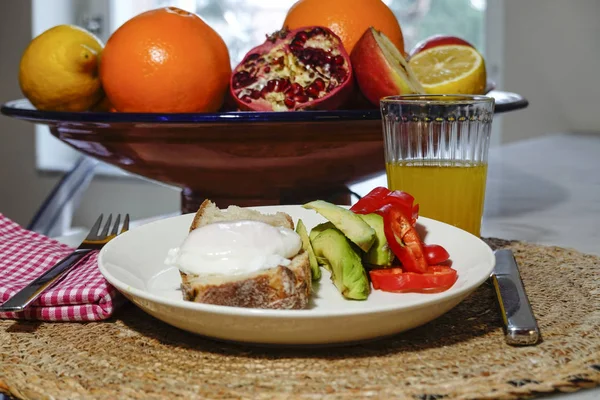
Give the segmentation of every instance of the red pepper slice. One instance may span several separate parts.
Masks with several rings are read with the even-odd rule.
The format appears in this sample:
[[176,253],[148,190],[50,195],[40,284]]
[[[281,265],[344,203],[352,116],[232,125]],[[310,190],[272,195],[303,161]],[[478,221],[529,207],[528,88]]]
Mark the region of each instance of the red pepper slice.
[[449,255],[445,248],[439,245],[435,244],[424,244],[423,246],[425,257],[427,261],[428,265],[435,265],[440,264],[445,262],[449,259]]
[[391,191],[384,187],[376,187],[350,208],[351,211],[360,214],[366,214],[373,213],[385,206],[390,204],[400,208],[405,215],[410,218],[413,226],[416,222],[418,215],[419,206],[414,204],[414,197],[408,193],[399,190]]
[[457,271],[447,266],[431,266],[422,274],[410,272],[403,272],[401,268],[383,269],[378,269],[369,271],[370,278],[374,289],[391,292],[407,292],[430,293],[435,293],[444,291],[452,287],[458,278]]
[[386,205],[376,212],[382,216],[384,221],[384,232],[391,250],[398,258],[405,270],[409,272],[424,273],[427,269],[428,265],[423,250],[423,245],[419,236],[414,227],[400,209],[392,205]]
[[376,187],[349,209],[355,213],[362,214],[378,213],[384,217],[384,229],[389,246],[407,271],[420,273],[424,272],[428,265],[435,265],[449,260],[449,255],[445,249],[438,245],[423,245],[414,227],[418,217],[419,205],[414,203],[414,197],[408,193],[399,190],[391,191],[384,187]]
[[[369,273],[373,287],[376,290],[381,288],[381,282],[386,280],[391,276],[404,273],[402,269],[398,267],[393,268],[383,269],[378,269],[370,270]],[[384,284],[385,287],[385,281]]]
[[385,203],[394,205],[401,209],[405,216],[411,220],[411,224],[414,226],[418,217],[419,204],[414,205],[414,197],[406,192],[396,190],[391,192],[383,199]]
[[367,214],[372,213],[383,205],[382,202],[383,198],[390,193],[390,190],[384,187],[377,187],[372,190],[366,195],[361,198],[358,202],[353,205],[350,209],[352,211],[359,214]]

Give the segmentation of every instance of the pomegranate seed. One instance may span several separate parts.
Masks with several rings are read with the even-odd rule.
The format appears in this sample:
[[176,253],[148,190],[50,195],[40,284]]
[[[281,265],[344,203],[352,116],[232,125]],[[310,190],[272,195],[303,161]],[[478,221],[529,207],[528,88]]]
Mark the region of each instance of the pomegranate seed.
[[334,63],[337,65],[343,65],[345,61],[343,56],[339,55],[338,55],[334,57]]
[[309,96],[313,98],[317,98],[319,97],[319,93],[320,91],[318,87],[314,83],[307,87],[305,91],[308,95]]
[[285,106],[290,109],[294,107],[295,103],[295,100],[292,98],[286,98],[284,101]]
[[252,90],[251,94],[250,95],[251,98],[256,99],[260,98],[261,96],[261,92],[257,90]]
[[273,90],[269,90],[267,86],[266,86],[262,88],[260,92],[260,96],[263,98],[266,98],[267,94],[271,92]]
[[332,55],[326,54],[324,58],[324,63],[330,63],[328,64],[332,63],[333,59]]
[[292,92],[294,95],[303,94],[304,90],[302,86],[301,85],[297,83],[293,83],[291,87]]
[[246,57],[246,61],[249,61],[258,59],[260,56],[261,55],[257,53],[253,53],[251,54]]
[[233,78],[234,82],[239,81],[246,79],[249,75],[248,72],[244,71],[240,71],[236,73]]
[[278,80],[274,79],[268,81],[266,86],[265,86],[269,92],[275,91],[277,86],[278,86]]
[[284,57],[282,56],[278,58],[275,61],[275,63],[282,67],[284,66]]
[[318,66],[324,64],[325,54],[324,50],[319,49],[308,48],[310,49],[305,49],[301,57],[301,61],[308,62],[312,65]]
[[250,74],[246,71],[240,71],[233,75],[233,85],[234,89],[237,89],[241,87],[247,86],[255,82],[257,78],[250,76]]
[[324,89],[325,89],[325,83],[322,78],[317,78],[313,83],[320,91]]
[[313,52],[309,49],[305,49],[300,56],[301,61],[307,62],[310,61],[313,54]]
[[269,66],[267,66],[264,68],[264,72],[266,73],[269,73],[271,69]]
[[244,95],[241,99],[243,102],[248,103],[252,102],[252,98],[250,96],[246,95]]
[[310,98],[306,95],[296,95],[294,98],[295,101],[301,103],[307,102],[309,99]]
[[289,89],[290,84],[289,80],[285,79],[281,79],[280,78],[279,83],[276,88],[276,91],[281,91],[279,92],[285,91],[288,87]]
[[325,32],[322,28],[318,27],[316,27],[310,32],[313,36],[325,33]]
[[308,39],[309,36],[306,31],[305,33],[304,31],[302,32],[300,32],[295,36],[294,41],[299,41],[303,43],[304,42]]
[[336,71],[335,76],[337,78],[338,82],[342,82],[346,80],[347,76],[347,72],[342,69],[338,69],[340,70]]

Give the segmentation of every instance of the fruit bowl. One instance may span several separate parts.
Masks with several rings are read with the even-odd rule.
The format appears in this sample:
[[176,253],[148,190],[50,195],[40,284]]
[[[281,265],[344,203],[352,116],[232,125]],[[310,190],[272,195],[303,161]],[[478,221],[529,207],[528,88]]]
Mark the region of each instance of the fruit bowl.
[[[182,187],[182,213],[196,211],[199,203],[209,197],[221,207],[233,204],[244,206],[299,204],[318,198],[340,204],[350,204],[349,184],[372,177],[385,171],[380,110],[357,110],[278,112],[233,112],[202,114],[153,114],[149,113],[53,112],[36,110],[26,99],[7,102],[0,110],[2,114],[36,123],[48,125],[52,134],[78,151],[133,173],[158,181]],[[496,97],[496,112],[506,112],[527,107],[527,100],[517,94],[492,90],[488,95]]]

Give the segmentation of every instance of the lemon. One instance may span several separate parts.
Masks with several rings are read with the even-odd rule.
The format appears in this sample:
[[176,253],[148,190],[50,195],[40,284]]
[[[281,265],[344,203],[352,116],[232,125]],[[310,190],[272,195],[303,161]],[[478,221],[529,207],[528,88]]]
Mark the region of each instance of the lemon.
[[22,92],[37,109],[57,111],[84,111],[89,109],[101,100],[104,96],[98,72],[103,43],[91,33],[81,28],[70,25],[58,25],[44,32],[33,39],[23,53],[20,64],[19,81]]
[[409,60],[409,65],[422,85],[426,93],[433,94],[484,94],[486,85],[486,71],[484,59],[478,51],[471,46],[463,45],[441,45],[419,52]]

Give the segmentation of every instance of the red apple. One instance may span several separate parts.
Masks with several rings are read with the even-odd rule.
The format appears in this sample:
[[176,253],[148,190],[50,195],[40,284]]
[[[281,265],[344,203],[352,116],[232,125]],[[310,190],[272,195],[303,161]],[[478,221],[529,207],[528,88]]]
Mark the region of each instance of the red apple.
[[402,54],[384,34],[371,27],[361,37],[353,49],[351,55],[352,67],[360,90],[371,103],[379,107],[381,97],[406,94],[425,93],[423,89]]
[[414,48],[409,52],[409,58],[418,53],[424,50],[438,46],[443,45],[466,45],[471,47],[475,47],[472,44],[461,38],[455,36],[445,35],[434,35],[425,39],[416,44]]

